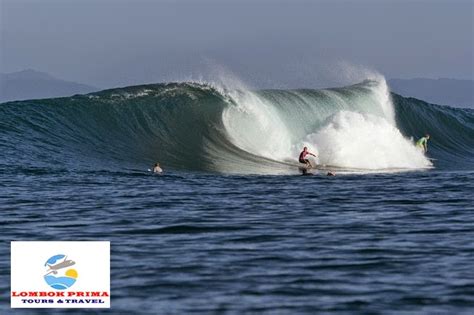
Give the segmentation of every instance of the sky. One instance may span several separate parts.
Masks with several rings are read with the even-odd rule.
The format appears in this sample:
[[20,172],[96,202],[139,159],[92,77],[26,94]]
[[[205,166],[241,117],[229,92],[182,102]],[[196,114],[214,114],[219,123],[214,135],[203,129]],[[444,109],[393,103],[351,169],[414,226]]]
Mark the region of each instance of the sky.
[[344,84],[363,76],[368,71],[376,71],[390,78],[441,78],[474,79],[474,0],[434,0],[430,1],[380,0],[313,1],[293,0],[276,1],[264,0],[193,0],[0,0],[1,19],[0,72],[6,73],[28,69],[43,71],[60,78],[105,88],[135,84],[202,79],[211,81],[214,76],[230,75],[256,88],[284,88],[325,87]]

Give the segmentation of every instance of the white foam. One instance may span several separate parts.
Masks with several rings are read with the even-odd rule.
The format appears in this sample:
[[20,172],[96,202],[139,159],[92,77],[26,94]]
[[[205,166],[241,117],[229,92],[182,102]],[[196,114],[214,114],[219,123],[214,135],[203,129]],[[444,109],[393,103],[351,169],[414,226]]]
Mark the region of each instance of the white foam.
[[384,118],[368,114],[363,114],[347,111],[341,111],[334,115],[324,127],[315,133],[308,135],[299,147],[306,145],[315,147],[318,154],[318,159],[320,164],[332,165],[341,167],[377,170],[398,168],[411,169],[431,167],[431,163],[424,155],[410,140],[403,137],[399,130]]

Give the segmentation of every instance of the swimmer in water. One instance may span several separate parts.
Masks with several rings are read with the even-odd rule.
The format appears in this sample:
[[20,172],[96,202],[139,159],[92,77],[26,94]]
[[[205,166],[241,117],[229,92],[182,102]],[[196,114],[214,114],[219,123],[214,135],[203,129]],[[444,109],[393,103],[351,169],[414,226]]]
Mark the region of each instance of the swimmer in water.
[[156,163],[153,168],[153,173],[162,173],[163,171],[160,166],[159,163]]

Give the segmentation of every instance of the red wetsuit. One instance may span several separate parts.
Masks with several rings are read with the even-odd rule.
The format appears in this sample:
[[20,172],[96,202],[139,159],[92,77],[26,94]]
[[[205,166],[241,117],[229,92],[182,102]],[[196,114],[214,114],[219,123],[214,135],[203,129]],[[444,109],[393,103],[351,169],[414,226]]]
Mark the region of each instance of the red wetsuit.
[[299,162],[302,163],[306,164],[308,162],[305,158],[307,154],[308,156],[309,152],[307,151],[302,151],[299,156]]

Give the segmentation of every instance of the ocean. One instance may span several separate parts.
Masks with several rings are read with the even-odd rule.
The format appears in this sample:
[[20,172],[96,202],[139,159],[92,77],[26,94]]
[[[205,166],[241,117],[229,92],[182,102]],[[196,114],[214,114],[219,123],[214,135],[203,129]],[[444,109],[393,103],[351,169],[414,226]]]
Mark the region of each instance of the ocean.
[[[243,88],[192,82],[134,86],[63,98],[0,103],[0,216],[2,245],[0,249],[0,314],[100,313],[92,310],[11,310],[9,305],[10,285],[10,240],[111,240],[111,309],[101,312],[116,314],[470,314],[474,311],[474,110],[436,105],[390,93],[384,80],[373,80],[346,87],[321,90],[248,90]],[[303,177],[296,157],[304,145],[318,156],[312,161],[320,166]],[[427,132],[431,135],[426,156],[413,143]],[[159,161],[165,173],[156,176],[147,170]],[[327,171],[334,171],[337,176],[326,176]]]

